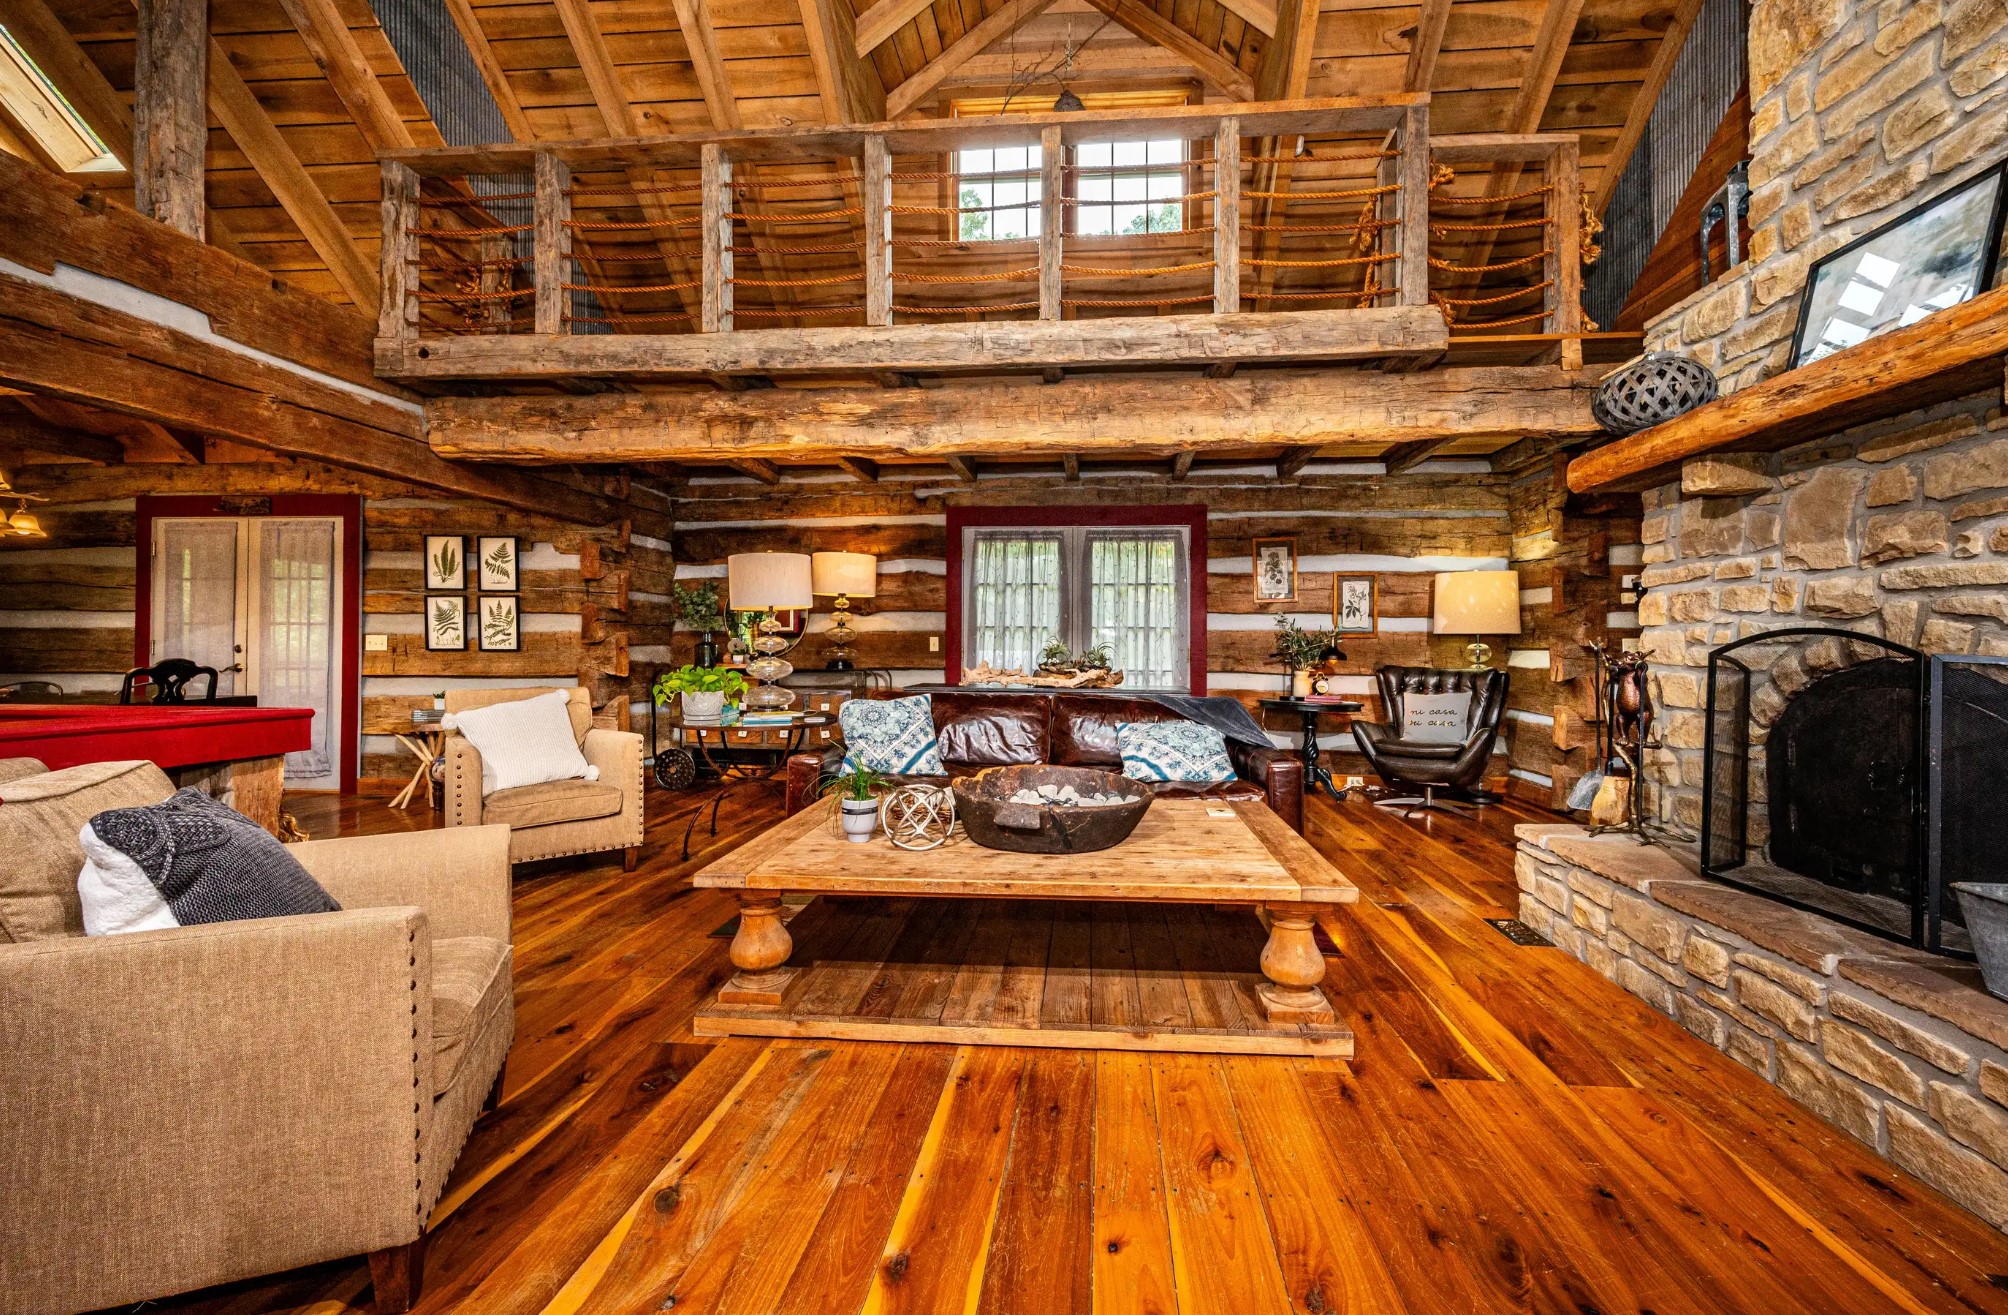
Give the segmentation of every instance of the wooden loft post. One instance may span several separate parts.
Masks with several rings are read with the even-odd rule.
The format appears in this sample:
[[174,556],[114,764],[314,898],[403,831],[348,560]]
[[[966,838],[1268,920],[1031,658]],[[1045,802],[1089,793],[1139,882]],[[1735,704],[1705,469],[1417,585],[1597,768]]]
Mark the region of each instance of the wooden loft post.
[[534,299],[534,331],[541,336],[563,334],[568,296],[564,286],[570,262],[571,240],[570,169],[561,159],[547,152],[538,152],[534,162],[533,277]]
[[702,249],[702,306],[701,331],[708,333],[730,332],[733,327],[733,271],[732,164],[718,143],[705,143],[701,149]]
[[1217,126],[1214,139],[1214,272],[1212,309],[1215,314],[1239,313],[1240,307],[1240,129],[1238,119],[1230,116]]
[[1548,333],[1563,335],[1561,342],[1561,364],[1570,370],[1582,368],[1582,344],[1579,336],[1582,330],[1580,236],[1581,220],[1578,140],[1572,136],[1558,142],[1548,161],[1548,189],[1545,200],[1549,254],[1544,261],[1544,278],[1550,280],[1550,312],[1546,324]]
[[486,331],[494,333],[510,333],[515,315],[515,298],[505,295],[514,288],[514,267],[508,262],[513,248],[508,234],[486,234],[479,238],[476,244],[480,266],[478,284],[483,299],[479,304],[480,320]]
[[1429,193],[1431,170],[1427,103],[1410,106],[1404,114],[1399,156],[1393,161],[1396,171],[1399,255],[1397,264],[1398,306],[1427,306],[1429,286]]
[[865,298],[866,325],[885,326],[892,324],[892,299],[890,179],[890,155],[883,135],[873,134],[864,139],[863,179]]
[[1065,152],[1062,128],[1048,125],[1041,131],[1041,224],[1039,238],[1039,316],[1040,320],[1057,321],[1063,317],[1063,249],[1065,222],[1063,175]]
[[380,266],[382,289],[379,305],[377,340],[407,346],[418,338],[419,176],[404,163],[386,160],[381,165],[382,181]]
[[208,137],[208,0],[138,0],[134,109],[133,177],[137,207],[144,213],[197,240],[205,238],[205,166]]

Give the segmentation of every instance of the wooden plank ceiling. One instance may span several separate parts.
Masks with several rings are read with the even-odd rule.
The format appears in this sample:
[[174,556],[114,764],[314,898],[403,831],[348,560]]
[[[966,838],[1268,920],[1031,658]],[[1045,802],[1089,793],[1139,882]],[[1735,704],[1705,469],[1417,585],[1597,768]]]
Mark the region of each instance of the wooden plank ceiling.
[[[1299,0],[443,0],[519,141],[949,115],[959,102],[1010,96],[1028,109],[1045,109],[1064,86],[1078,93],[1175,93],[1200,102],[1430,90],[1433,134],[1536,130],[1580,133],[1583,184],[1595,193],[1649,106],[1637,93],[1652,74],[1665,32],[1681,32],[1689,0],[1428,0],[1421,5]],[[214,0],[207,188],[212,242],[246,256],[291,285],[373,316],[379,221],[378,147],[445,144],[366,0]],[[24,40],[109,142],[129,141],[136,17],[131,0],[8,0]],[[818,253],[763,255],[757,272],[776,282],[819,273]],[[785,324],[819,292],[779,286],[766,290],[770,317],[747,327]],[[1328,187],[1332,174],[1280,165],[1278,189]],[[130,204],[129,179],[99,175],[109,198]],[[694,266],[694,249],[663,254],[671,274]]]

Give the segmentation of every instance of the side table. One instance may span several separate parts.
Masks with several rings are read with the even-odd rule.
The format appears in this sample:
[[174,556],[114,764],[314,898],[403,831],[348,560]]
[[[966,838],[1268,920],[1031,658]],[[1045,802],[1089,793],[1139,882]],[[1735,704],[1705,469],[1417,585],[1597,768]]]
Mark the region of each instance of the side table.
[[394,796],[389,807],[407,809],[421,788],[425,788],[428,805],[431,799],[430,784],[432,769],[443,749],[444,730],[440,724],[445,714],[436,708],[418,708],[411,712],[412,731],[394,736],[398,743],[418,759],[418,765],[410,780],[398,795]]
[[1330,772],[1321,762],[1318,740],[1318,718],[1325,713],[1355,713],[1363,710],[1363,703],[1351,701],[1316,701],[1290,697],[1261,699],[1258,704],[1265,709],[1296,714],[1302,718],[1302,747],[1300,753],[1304,766],[1306,792],[1321,786],[1334,800],[1343,800],[1349,791],[1338,788]]

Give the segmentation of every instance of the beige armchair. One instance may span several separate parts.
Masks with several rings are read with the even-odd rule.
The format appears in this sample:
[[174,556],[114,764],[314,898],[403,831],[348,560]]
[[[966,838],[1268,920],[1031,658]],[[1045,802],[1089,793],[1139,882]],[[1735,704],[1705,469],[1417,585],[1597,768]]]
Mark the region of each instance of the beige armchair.
[[84,938],[76,890],[79,827],[98,811],[165,800],[175,788],[150,762],[95,763],[0,784],[0,847],[15,860],[0,867],[0,1233],[0,1312],[41,1313],[113,1307],[347,1256],[369,1254],[379,1312],[407,1311],[420,1285],[425,1224],[475,1120],[496,1098],[513,1030],[509,833],[496,827],[306,842],[293,850],[343,911]]
[[[622,849],[625,870],[635,870],[644,836],[642,736],[595,726],[588,689],[572,688],[568,708],[579,747],[589,763],[599,769],[598,781],[567,780],[501,789],[483,798],[481,754],[463,737],[450,731],[444,740],[446,826],[509,825],[511,862]],[[550,688],[456,690],[445,694],[448,714],[551,693]]]

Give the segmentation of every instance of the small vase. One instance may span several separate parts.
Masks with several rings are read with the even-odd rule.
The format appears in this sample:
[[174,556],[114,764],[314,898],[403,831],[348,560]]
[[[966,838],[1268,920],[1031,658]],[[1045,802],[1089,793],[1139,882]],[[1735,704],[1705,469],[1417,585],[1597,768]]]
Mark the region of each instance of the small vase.
[[1291,671],[1291,697],[1301,699],[1309,696],[1312,692],[1312,673],[1306,670]]
[[867,843],[877,826],[878,801],[874,799],[862,800],[842,799],[840,803],[841,825],[848,841],[852,843]]
[[725,697],[723,691],[685,692],[681,694],[682,713],[685,720],[703,721],[718,720],[722,715]]
[[705,668],[718,666],[718,651],[714,633],[707,630],[700,633],[696,645],[694,657],[694,665]]

